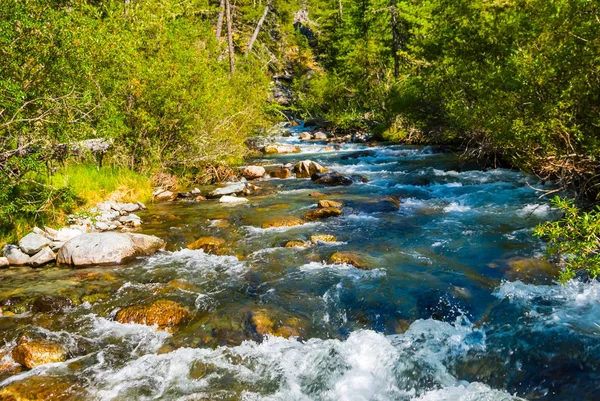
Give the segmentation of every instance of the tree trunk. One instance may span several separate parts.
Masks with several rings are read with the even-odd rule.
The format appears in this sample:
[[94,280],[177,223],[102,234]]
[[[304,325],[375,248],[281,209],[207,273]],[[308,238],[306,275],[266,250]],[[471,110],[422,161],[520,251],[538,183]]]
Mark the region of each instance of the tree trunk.
[[396,3],[396,0],[390,0],[391,25],[392,35],[393,39],[392,43],[392,47],[394,63],[394,76],[397,80],[399,76],[399,54],[398,56],[399,48],[399,39],[397,29]]
[[232,76],[235,72],[234,47],[233,44],[233,30],[232,23],[231,8],[229,0],[225,0],[226,10],[226,14],[228,33],[228,46],[229,50],[230,68],[230,72]]
[[340,21],[343,21],[343,7],[342,0],[338,0],[339,12]]
[[263,15],[261,17],[258,22],[254,32],[252,36],[245,54],[247,57],[251,51],[260,31],[261,28],[265,20],[269,10],[269,8],[271,4],[271,0],[268,0],[265,7]]
[[219,40],[221,39],[221,35],[223,22],[225,9],[225,0],[221,0],[220,3],[220,8],[216,29],[216,39]]

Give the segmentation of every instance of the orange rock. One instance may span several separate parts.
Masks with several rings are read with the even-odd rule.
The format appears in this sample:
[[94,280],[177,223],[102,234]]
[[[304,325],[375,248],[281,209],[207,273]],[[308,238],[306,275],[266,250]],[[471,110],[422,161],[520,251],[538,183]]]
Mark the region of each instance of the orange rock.
[[330,258],[330,263],[343,264],[349,264],[359,269],[364,270],[370,270],[373,268],[372,264],[369,260],[369,258],[364,255],[352,252],[341,251],[339,252],[335,252]]
[[303,220],[297,217],[293,216],[277,216],[279,217],[272,218],[266,221],[262,224],[262,228],[290,227],[304,224]]
[[167,300],[158,300],[148,304],[132,306],[121,309],[116,316],[116,321],[123,323],[131,323],[142,324],[152,326],[157,325],[162,331],[176,325],[188,319],[192,315],[188,309],[173,301]]
[[274,325],[273,321],[269,318],[267,310],[262,309],[252,313],[251,321],[257,333],[263,335],[273,334]]
[[0,389],[0,400],[5,401],[82,401],[89,400],[89,396],[84,389],[71,382],[66,377],[46,376],[32,376],[21,380],[13,382]]
[[313,221],[341,215],[343,213],[340,209],[332,207],[325,208],[321,208],[307,212],[304,218],[308,221]]
[[329,200],[320,200],[318,203],[318,207],[321,208],[340,208],[344,205],[341,202]]
[[22,338],[17,346],[13,349],[12,354],[13,359],[18,363],[30,369],[45,364],[66,361],[66,350],[59,344],[37,341],[29,341],[25,338]]
[[201,249],[208,253],[214,252],[219,248],[225,244],[225,240],[219,238],[213,237],[201,237],[192,243],[188,244],[188,249],[195,250]]

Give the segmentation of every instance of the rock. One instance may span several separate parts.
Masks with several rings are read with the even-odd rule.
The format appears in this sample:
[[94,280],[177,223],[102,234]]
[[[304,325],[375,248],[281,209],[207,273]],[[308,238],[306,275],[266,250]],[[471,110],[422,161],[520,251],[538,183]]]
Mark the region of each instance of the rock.
[[270,144],[272,145],[267,145],[263,148],[263,152],[266,154],[280,154],[299,153],[302,151],[301,150],[298,146],[292,145]]
[[335,201],[329,200],[320,200],[318,203],[318,207],[321,208],[340,208],[343,206],[342,202]]
[[74,306],[73,301],[67,297],[59,296],[43,295],[35,299],[32,305],[32,311],[36,313],[56,313],[61,312]]
[[302,132],[301,134],[300,132],[299,139],[302,140],[309,140],[313,139],[313,135],[308,132]]
[[516,257],[508,260],[508,269],[506,273],[511,280],[520,280],[527,284],[550,284],[557,278],[560,272],[559,268],[544,260],[536,258],[528,258]]
[[337,238],[335,236],[326,234],[317,234],[319,235],[314,235],[310,236],[310,241],[313,243],[324,242],[326,243],[337,242]]
[[296,226],[304,224],[303,220],[295,216],[279,216],[269,219],[262,224],[262,228],[268,228],[287,227]]
[[130,214],[125,216],[121,216],[119,219],[119,222],[124,223],[124,224],[131,223],[134,221],[141,221],[141,218],[133,213]]
[[58,242],[66,242],[74,238],[83,234],[83,231],[78,229],[66,228],[60,228],[56,233],[53,238],[53,241]]
[[191,192],[181,192],[177,193],[177,198],[184,199],[190,198],[194,195],[191,194]]
[[110,226],[106,223],[102,222],[98,222],[95,224],[95,228],[99,231],[106,231],[110,230]]
[[56,256],[54,252],[49,247],[45,247],[36,254],[30,258],[29,264],[34,267],[37,267],[56,260]]
[[207,198],[201,195],[197,196],[193,199],[196,201],[206,201],[207,199]]
[[251,318],[251,322],[255,329],[258,334],[263,335],[273,334],[274,323],[268,315],[266,310],[259,310],[254,312],[253,311]]
[[362,175],[355,174],[350,177],[355,181],[364,183],[368,183],[370,181],[366,176]]
[[190,193],[195,196],[198,196],[202,194],[200,189],[196,188],[195,188],[191,190]]
[[294,172],[297,178],[307,178],[312,177],[316,173],[323,173],[327,171],[324,167],[317,163],[309,160],[305,160],[298,163],[294,166]]
[[309,244],[304,241],[296,240],[291,240],[293,241],[288,241],[285,245],[286,248],[290,248],[297,247],[305,248],[309,246]]
[[39,234],[33,233],[28,234],[19,241],[19,246],[21,250],[25,253],[29,255],[33,255],[39,252],[43,248],[49,245],[51,241],[46,237]]
[[325,194],[318,192],[313,192],[308,195],[311,197],[321,197],[325,196]]
[[247,198],[242,197],[230,196],[222,196],[219,200],[219,202],[223,203],[232,204],[238,204],[250,202]]
[[147,208],[145,204],[139,201],[135,203],[140,207],[141,210],[146,210]]
[[56,252],[63,246],[65,242],[60,242],[55,241],[51,242],[49,246],[52,251]]
[[127,203],[121,205],[121,210],[126,211],[124,212],[130,213],[135,212],[141,209],[140,205],[136,203]]
[[21,380],[11,382],[0,389],[0,400],[5,401],[84,401],[90,399],[88,394],[81,388],[65,377],[57,376],[38,376],[27,377]]
[[352,252],[341,251],[339,252],[335,252],[330,258],[330,263],[341,264],[348,264],[362,270],[369,270],[373,269],[371,261],[364,255]]
[[207,253],[211,253],[222,247],[225,243],[224,239],[213,237],[202,237],[191,243],[187,245],[188,249],[195,250],[201,249]]
[[360,158],[365,157],[373,157],[377,154],[373,151],[371,150],[367,150],[365,151],[361,151],[348,154],[341,157],[341,160],[347,160]]
[[226,195],[231,195],[243,192],[246,187],[246,184],[242,182],[243,183],[238,183],[226,186],[227,187],[218,188],[210,192],[207,196],[209,198],[219,198]]
[[291,177],[292,174],[290,170],[286,168],[282,167],[270,171],[269,174],[272,178],[286,179]]
[[164,191],[154,195],[154,199],[159,202],[166,201],[172,201],[177,198],[177,194],[170,191]]
[[130,234],[110,232],[108,233],[91,233],[83,234],[65,243],[58,253],[56,261],[60,264],[69,264],[75,266],[101,265],[114,264],[121,264],[131,260],[138,256],[146,255],[150,255],[163,248],[165,244],[163,240],[157,237],[139,234]]
[[328,138],[327,134],[323,132],[316,132],[313,136],[315,140],[324,140]]
[[312,181],[318,184],[333,186],[341,186],[339,185],[348,186],[353,183],[352,179],[341,174],[336,172],[330,173],[316,173],[311,176]]
[[28,264],[30,260],[30,256],[22,252],[20,248],[14,245],[6,245],[3,249],[3,255],[8,261],[10,265],[20,266]]
[[148,304],[132,306],[121,309],[117,314],[115,319],[117,322],[125,324],[130,323],[141,324],[151,326],[157,325],[160,330],[166,330],[188,319],[191,315],[190,311],[176,302],[168,300],[158,300]]
[[336,149],[332,146],[326,146],[324,149],[324,151],[329,152],[329,151],[333,151]]
[[42,365],[50,363],[62,362],[66,361],[66,350],[59,344],[52,343],[41,341],[29,341],[23,337],[17,346],[13,349],[12,354],[13,359],[18,363],[30,369]]
[[5,257],[0,257],[0,268],[8,267],[10,265],[9,260]]
[[305,221],[313,221],[341,215],[343,213],[340,209],[332,207],[326,208],[320,208],[307,212],[305,216]]

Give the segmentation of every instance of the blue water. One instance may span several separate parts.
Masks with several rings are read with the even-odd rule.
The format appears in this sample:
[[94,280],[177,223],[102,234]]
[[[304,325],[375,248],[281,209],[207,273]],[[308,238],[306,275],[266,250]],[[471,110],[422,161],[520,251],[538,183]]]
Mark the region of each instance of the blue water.
[[[278,142],[300,145],[303,153],[259,158],[255,163],[280,165],[310,159],[340,173],[368,178],[346,187],[322,187],[307,179],[263,180],[255,184],[262,187],[244,206],[225,206],[215,202],[154,204],[146,216],[145,231],[168,239],[170,251],[122,268],[88,269],[95,273],[111,272],[111,279],[100,278],[72,289],[77,272],[55,267],[43,272],[5,274],[0,289],[2,295],[42,278],[46,286],[23,288],[19,294],[30,296],[46,291],[79,295],[106,292],[108,298],[92,304],[85,303],[46,320],[27,312],[12,318],[0,317],[0,334],[9,348],[23,330],[59,342],[72,351],[72,361],[0,378],[0,388],[35,374],[67,377],[86,391],[86,399],[123,400],[594,400],[600,384],[600,303],[600,284],[576,282],[563,286],[554,283],[554,271],[534,259],[543,255],[543,243],[532,236],[532,227],[557,215],[533,188],[545,188],[534,178],[509,169],[482,169],[475,165],[461,163],[457,156],[418,146],[344,144],[340,151],[326,151],[326,144],[299,141],[300,127]],[[119,307],[166,298],[178,301],[194,311],[196,317],[170,334],[154,328],[112,321]],[[262,229],[262,223],[273,216],[302,216],[316,205],[317,199],[307,196],[315,190],[344,203],[342,216],[294,227]],[[228,241],[222,255],[208,255],[201,251],[180,250],[196,237],[213,235]],[[369,260],[372,271],[328,262],[331,255],[337,251],[359,252]],[[312,234],[333,234],[338,242],[301,248],[284,248],[288,240],[307,240]],[[268,316],[274,335],[291,328],[285,337],[261,334],[252,316]],[[343,160],[342,156],[365,150],[373,152],[369,156]],[[399,209],[386,199],[390,196],[401,200]],[[173,288],[173,279],[187,285]]]

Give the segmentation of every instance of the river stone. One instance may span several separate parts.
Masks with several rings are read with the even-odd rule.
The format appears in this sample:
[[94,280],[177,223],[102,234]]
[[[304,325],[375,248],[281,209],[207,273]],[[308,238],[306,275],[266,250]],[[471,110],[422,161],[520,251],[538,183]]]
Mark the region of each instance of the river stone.
[[321,208],[332,208],[330,207],[336,208],[340,208],[343,206],[342,202],[335,201],[329,200],[320,200],[318,203],[318,207]]
[[51,241],[46,237],[39,234],[33,233],[29,233],[19,241],[19,246],[23,252],[29,255],[33,255],[37,253],[45,247],[49,245]]
[[369,270],[373,269],[372,263],[369,257],[358,253],[345,251],[339,251],[331,255],[330,259],[330,263],[339,264],[348,264],[362,270]]
[[338,216],[342,214],[342,212],[340,209],[332,207],[325,208],[320,208],[307,212],[305,216],[305,221],[313,221],[326,218]]
[[299,137],[300,140],[311,140],[313,137],[311,133],[308,132],[304,132],[300,134]]
[[68,378],[63,376],[38,376],[27,377],[21,380],[13,381],[0,389],[0,400],[5,401],[82,401],[89,400],[89,394]]
[[315,140],[324,140],[328,138],[327,134],[323,132],[316,132],[313,137],[314,137]]
[[121,264],[131,260],[138,256],[146,255],[150,255],[163,248],[165,244],[163,240],[157,237],[140,234],[132,234],[109,232],[107,233],[89,233],[81,235],[67,242],[59,251],[57,258],[58,264],[69,264],[75,266],[102,265]]
[[239,193],[243,192],[246,187],[246,183],[240,182],[242,183],[238,183],[226,186],[227,187],[218,188],[210,192],[207,196],[209,198],[218,198],[226,195],[230,195]]
[[127,203],[121,205],[123,211],[130,213],[135,212],[141,209],[140,205],[136,203]]
[[318,184],[333,186],[341,186],[339,185],[348,186],[353,183],[352,179],[341,174],[336,172],[329,173],[316,173],[311,176],[311,180]]
[[291,173],[290,169],[283,167],[281,167],[270,171],[269,174],[272,178],[286,179],[291,177]]
[[246,203],[249,201],[248,199],[243,197],[229,196],[222,196],[219,200],[219,202],[223,203],[232,204],[237,204]]
[[61,228],[61,229],[57,231],[55,235],[53,236],[53,240],[56,242],[66,242],[74,238],[83,234],[83,231],[79,230],[80,229],[66,228]]
[[29,341],[23,337],[17,346],[13,349],[12,354],[13,359],[18,363],[30,369],[42,365],[50,363],[62,362],[66,361],[66,350],[59,344],[52,343],[41,341]]
[[305,248],[309,246],[311,244],[304,241],[298,240],[290,240],[292,241],[288,241],[285,245],[286,248],[292,248],[296,247]]
[[122,223],[131,223],[134,221],[141,221],[141,218],[133,213],[129,214],[130,215],[120,217],[119,220]]
[[115,320],[120,323],[124,324],[129,323],[141,324],[151,326],[157,325],[160,330],[167,330],[171,327],[176,325],[183,321],[187,320],[191,315],[190,311],[176,302],[168,300],[158,300],[148,304],[131,306],[120,310],[117,314]]
[[316,243],[320,242],[329,243],[337,242],[337,238],[335,236],[327,234],[316,234],[318,235],[314,235],[310,236],[310,240],[312,243]]
[[303,220],[295,216],[277,216],[267,220],[262,224],[262,228],[268,228],[287,227],[296,226],[304,224]]
[[173,201],[177,196],[177,194],[170,191],[164,191],[155,195],[154,198],[157,201]]
[[22,252],[20,248],[14,245],[6,245],[3,249],[3,255],[8,261],[10,265],[22,266],[28,264],[30,260],[30,256]]
[[36,313],[57,313],[70,308],[74,306],[73,301],[66,297],[62,296],[42,295],[35,299],[32,305],[32,311]]
[[377,154],[373,151],[371,150],[367,150],[365,151],[361,151],[348,154],[341,157],[341,160],[347,160],[360,158],[365,157],[373,157]]
[[310,160],[305,160],[298,163],[294,166],[294,172],[297,178],[307,178],[312,177],[316,173],[322,173],[327,171],[327,169],[317,163]]
[[191,243],[187,245],[188,249],[197,250],[201,249],[207,253],[213,252],[225,244],[225,240],[220,238],[212,237],[202,237]]
[[263,177],[266,173],[265,168],[261,166],[249,166],[244,169],[242,174],[244,178],[249,179],[254,179]]
[[0,268],[7,267],[10,265],[10,264],[7,258],[5,257],[0,257]]
[[45,247],[36,254],[30,258],[29,264],[34,267],[37,267],[53,261],[57,258],[55,254],[49,247]]
[[299,153],[302,151],[301,150],[298,146],[292,145],[270,144],[271,145],[267,145],[263,148],[263,152],[266,154],[280,154]]
[[95,228],[100,231],[107,231],[111,228],[110,227],[107,223],[103,222],[98,222],[96,223],[95,224]]

